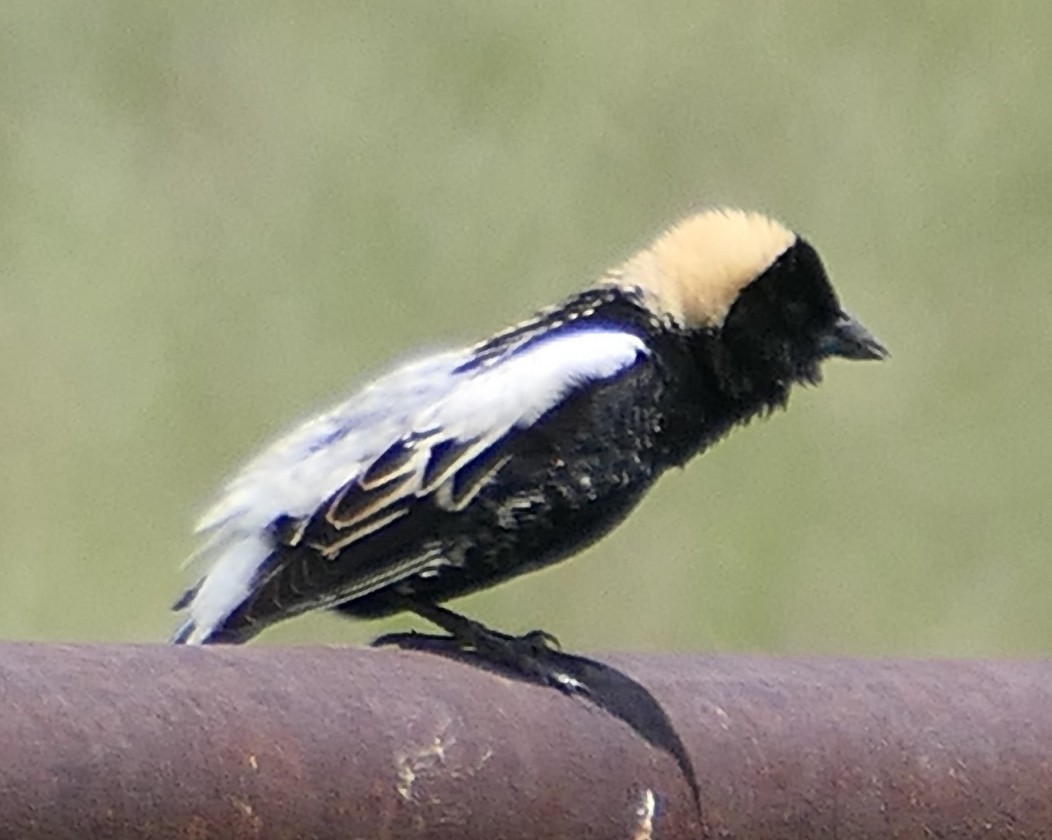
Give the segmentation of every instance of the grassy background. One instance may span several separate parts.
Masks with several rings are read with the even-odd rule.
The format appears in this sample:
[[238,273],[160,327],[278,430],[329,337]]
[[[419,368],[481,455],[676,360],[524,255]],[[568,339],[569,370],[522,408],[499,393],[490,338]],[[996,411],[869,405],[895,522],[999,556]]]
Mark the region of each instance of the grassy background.
[[[160,640],[170,631],[192,519],[227,473],[271,435],[410,350],[471,341],[585,284],[669,221],[702,204],[729,203],[772,211],[817,244],[846,303],[894,352],[886,365],[829,364],[824,387],[796,394],[790,412],[749,427],[663,483],[617,533],[575,560],[454,605],[509,631],[544,626],[573,649],[650,648],[870,654],[1036,654],[1052,647],[1052,567],[1048,555],[1052,399],[1048,376],[1052,306],[1046,235],[1052,215],[1050,7],[1046,4],[770,3],[554,3],[165,3],[9,0],[0,6],[0,523],[0,637],[63,640]],[[272,629],[262,642],[356,642],[409,623],[358,624],[315,615]]]

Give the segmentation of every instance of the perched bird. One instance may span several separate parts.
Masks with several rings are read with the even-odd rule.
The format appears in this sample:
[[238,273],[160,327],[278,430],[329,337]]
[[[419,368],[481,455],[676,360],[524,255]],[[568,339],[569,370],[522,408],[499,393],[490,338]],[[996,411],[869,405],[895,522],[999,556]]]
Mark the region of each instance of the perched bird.
[[197,526],[205,541],[196,555],[210,564],[202,579],[175,604],[189,615],[173,641],[190,644],[245,641],[275,621],[313,609],[334,608],[352,617],[373,618],[409,610],[437,624],[466,648],[515,660],[547,645],[543,632],[516,638],[489,630],[440,606],[443,602],[566,558],[597,540],[624,518],[665,470],[682,465],[738,425],[786,404],[791,385],[818,383],[825,358],[882,359],[887,351],[841,307],[814,248],[783,225],[761,214],[719,209],[688,217],[583,292],[469,348],[440,353],[395,370],[274,443],[234,477]]

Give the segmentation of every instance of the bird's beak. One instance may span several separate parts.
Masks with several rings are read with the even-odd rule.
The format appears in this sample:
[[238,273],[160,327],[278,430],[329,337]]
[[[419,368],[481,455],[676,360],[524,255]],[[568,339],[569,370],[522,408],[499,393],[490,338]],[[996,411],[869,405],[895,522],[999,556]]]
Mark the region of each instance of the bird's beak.
[[836,322],[824,338],[822,348],[826,355],[840,357],[853,360],[881,360],[888,357],[889,353],[873,335],[848,313],[841,312]]

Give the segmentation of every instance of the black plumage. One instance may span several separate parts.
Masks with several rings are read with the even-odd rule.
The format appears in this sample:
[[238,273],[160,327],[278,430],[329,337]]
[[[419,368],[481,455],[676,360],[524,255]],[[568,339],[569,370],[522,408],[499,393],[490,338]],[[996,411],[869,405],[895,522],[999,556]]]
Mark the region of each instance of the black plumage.
[[593,287],[465,351],[441,356],[396,373],[279,443],[234,481],[206,524],[213,569],[181,602],[191,615],[176,641],[241,642],[275,620],[314,608],[334,608],[353,617],[372,618],[411,609],[455,632],[459,625],[435,605],[570,556],[608,532],[627,515],[662,472],[702,452],[738,423],[785,405],[794,383],[817,383],[825,357],[882,358],[884,349],[841,309],[817,254],[808,243],[761,215],[714,210],[688,219]]

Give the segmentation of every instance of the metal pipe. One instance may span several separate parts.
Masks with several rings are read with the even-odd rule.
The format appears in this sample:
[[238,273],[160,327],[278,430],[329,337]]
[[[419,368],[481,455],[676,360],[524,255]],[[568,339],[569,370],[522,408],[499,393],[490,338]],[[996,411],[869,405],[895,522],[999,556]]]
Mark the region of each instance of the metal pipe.
[[996,662],[805,660],[710,656],[626,655],[600,657],[644,684],[663,705],[691,755],[700,789],[704,827],[676,762],[595,706],[551,689],[516,682],[472,666],[419,652],[327,648],[0,645],[0,838],[194,838],[340,838],[536,839],[541,838],[793,838],[1052,838],[1052,663]]

